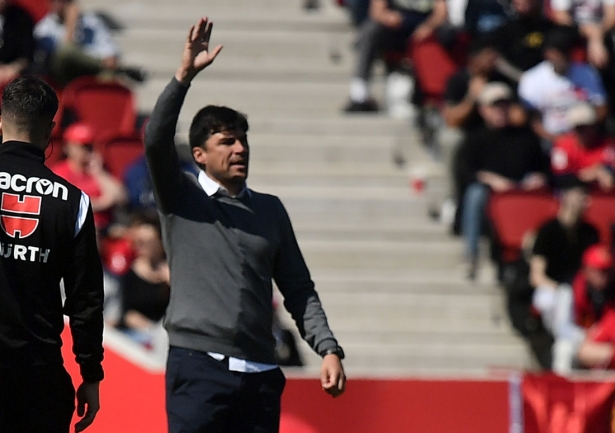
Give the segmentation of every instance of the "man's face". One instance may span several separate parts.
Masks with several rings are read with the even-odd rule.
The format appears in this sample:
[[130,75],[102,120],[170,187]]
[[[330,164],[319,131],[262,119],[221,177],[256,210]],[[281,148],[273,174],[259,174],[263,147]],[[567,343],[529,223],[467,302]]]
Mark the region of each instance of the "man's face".
[[50,0],[50,11],[51,13],[55,13],[63,19],[65,14],[66,9],[69,4],[73,0]]
[[75,143],[67,142],[64,147],[67,159],[75,163],[79,166],[86,167],[91,160],[92,156],[92,145],[84,145],[79,143]]
[[508,122],[510,103],[508,100],[503,100],[499,101],[495,101],[494,103],[481,105],[479,111],[484,120],[486,125],[490,128],[497,129],[503,128],[507,126]]
[[599,134],[599,130],[597,124],[592,124],[590,125],[579,125],[574,128],[574,132],[577,136],[580,143],[584,146],[588,148],[593,148],[598,144]]
[[490,74],[495,68],[497,57],[497,53],[492,47],[487,47],[475,55],[474,60],[475,69],[478,73],[486,75]]
[[547,48],[544,52],[544,56],[547,61],[553,66],[555,72],[560,75],[565,75],[568,69],[569,64],[567,56],[561,51],[557,49],[553,48]]
[[533,12],[538,9],[538,0],[512,0],[512,4],[516,12],[520,15],[527,15]]
[[588,205],[588,199],[586,191],[583,188],[577,187],[568,190],[563,193],[562,200],[562,206],[565,206],[572,215],[575,220],[579,220],[586,209]]
[[589,267],[584,267],[584,274],[586,278],[587,283],[593,288],[597,290],[604,290],[606,287],[609,280],[610,271],[607,269],[600,269]]
[[222,131],[214,134],[208,138],[202,148],[203,152],[198,152],[200,156],[195,155],[195,160],[206,167],[205,171],[211,177],[221,182],[242,183],[247,179],[249,162],[249,147],[247,137],[245,133],[241,131]]

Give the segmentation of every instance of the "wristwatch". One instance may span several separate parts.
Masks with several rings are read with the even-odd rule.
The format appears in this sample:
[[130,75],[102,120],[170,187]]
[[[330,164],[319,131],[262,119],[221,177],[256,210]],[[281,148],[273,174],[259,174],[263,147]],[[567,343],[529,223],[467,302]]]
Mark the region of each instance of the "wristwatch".
[[323,357],[328,355],[333,354],[337,355],[340,360],[342,360],[345,358],[345,354],[341,346],[336,346],[336,347],[328,349],[324,352]]

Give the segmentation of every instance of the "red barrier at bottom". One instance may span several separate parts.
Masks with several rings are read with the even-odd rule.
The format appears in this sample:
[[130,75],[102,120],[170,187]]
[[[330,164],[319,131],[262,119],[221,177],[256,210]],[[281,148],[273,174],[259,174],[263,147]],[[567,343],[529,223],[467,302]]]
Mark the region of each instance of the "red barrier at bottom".
[[[549,375],[526,375],[521,383],[504,379],[493,380],[361,379],[350,378],[346,393],[336,400],[321,391],[318,378],[288,378],[282,402],[281,433],[476,433],[615,433],[611,428],[615,388],[615,380],[603,382],[572,381]],[[104,365],[106,377],[101,386],[101,410],[94,424],[88,429],[88,433],[166,433],[166,418],[164,408],[164,377],[162,373],[152,374],[127,361],[112,351],[106,350]],[[64,355],[67,367],[76,385],[81,382],[70,349],[70,337],[65,333]],[[511,413],[517,426],[511,429]]]

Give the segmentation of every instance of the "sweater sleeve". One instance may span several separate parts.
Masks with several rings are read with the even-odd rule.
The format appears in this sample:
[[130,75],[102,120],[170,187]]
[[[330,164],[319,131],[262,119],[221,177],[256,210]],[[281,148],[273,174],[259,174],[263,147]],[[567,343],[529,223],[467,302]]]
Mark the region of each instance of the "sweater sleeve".
[[98,250],[92,209],[89,205],[83,226],[75,237],[72,258],[64,277],[64,281],[66,297],[64,311],[70,320],[70,325],[73,341],[73,351],[80,368],[82,379],[87,382],[96,382],[103,379],[103,371],[102,367],[103,351],[102,341],[103,335],[103,304],[104,298],[102,266]]
[[338,344],[328,324],[327,319],[308,269],[298,245],[290,219],[282,203],[278,201],[281,216],[280,220],[282,241],[277,255],[274,267],[274,279],[284,298],[284,305],[295,321],[301,335],[315,352],[322,356],[330,349],[335,348]]
[[185,176],[182,171],[174,140],[179,114],[187,92],[188,88],[173,78],[160,95],[155,106],[146,129],[145,140],[145,152],[148,168],[151,176],[154,193],[158,206],[163,213],[172,213],[175,204],[180,200],[182,187],[185,181]]

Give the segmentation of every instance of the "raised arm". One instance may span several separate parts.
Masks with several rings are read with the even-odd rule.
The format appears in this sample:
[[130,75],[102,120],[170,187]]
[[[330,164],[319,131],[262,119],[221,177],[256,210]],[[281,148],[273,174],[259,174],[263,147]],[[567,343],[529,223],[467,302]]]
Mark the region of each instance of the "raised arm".
[[191,82],[198,73],[212,63],[223,47],[219,46],[210,52],[208,47],[213,25],[207,18],[201,18],[196,26],[191,27],[184,46],[181,63],[174,77],[158,98],[146,130],[145,141],[145,153],[158,205],[162,212],[168,213],[173,209],[173,205],[182,190],[182,182],[184,178],[175,146],[174,139],[179,114]]

